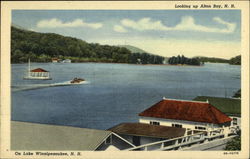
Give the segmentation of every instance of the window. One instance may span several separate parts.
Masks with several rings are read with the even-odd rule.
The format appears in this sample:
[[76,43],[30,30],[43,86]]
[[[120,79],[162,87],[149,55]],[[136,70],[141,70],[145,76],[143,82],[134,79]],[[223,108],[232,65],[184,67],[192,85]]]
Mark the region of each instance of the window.
[[132,139],[133,144],[136,146],[140,146],[141,145],[140,141],[140,139],[141,141],[140,136],[133,136]]
[[160,122],[152,121],[150,121],[150,124],[153,125],[160,125]]
[[199,126],[195,126],[195,129],[202,130],[206,130],[206,128],[204,127]]
[[233,118],[233,125],[237,125],[237,118]]
[[180,124],[172,124],[172,127],[182,128],[182,125]]

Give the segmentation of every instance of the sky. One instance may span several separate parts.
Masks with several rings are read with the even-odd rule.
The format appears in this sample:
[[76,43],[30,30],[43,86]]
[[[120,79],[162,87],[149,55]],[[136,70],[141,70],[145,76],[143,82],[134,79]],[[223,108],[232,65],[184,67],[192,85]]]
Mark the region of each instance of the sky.
[[240,10],[12,10],[12,24],[20,26],[33,31],[47,33],[55,33],[67,36],[75,37],[83,40],[87,42],[114,45],[131,45],[142,49],[148,52],[166,57],[175,56],[180,54],[188,57],[201,56],[225,58],[227,59],[241,54],[241,14]]

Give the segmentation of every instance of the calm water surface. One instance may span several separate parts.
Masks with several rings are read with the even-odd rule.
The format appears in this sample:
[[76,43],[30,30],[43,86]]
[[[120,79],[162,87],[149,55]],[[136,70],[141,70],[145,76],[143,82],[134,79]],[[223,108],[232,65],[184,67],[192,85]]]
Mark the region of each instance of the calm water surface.
[[[102,129],[107,129],[117,124],[124,122],[137,122],[138,118],[137,114],[159,101],[164,97],[169,98],[190,100],[198,96],[204,96],[231,97],[240,87],[240,66],[236,66],[225,64],[207,64],[201,67],[193,66],[181,66],[139,65],[117,64],[87,63],[55,64],[51,63],[47,64],[36,63],[32,63],[33,68],[40,67],[50,71],[53,79],[45,81],[33,80],[22,80],[27,68],[27,64],[12,64],[12,120],[74,126],[80,127]],[[86,79],[89,83],[81,85],[50,87],[28,90],[19,90],[22,88],[35,87],[41,85],[57,83],[71,80],[75,77],[80,77]]]

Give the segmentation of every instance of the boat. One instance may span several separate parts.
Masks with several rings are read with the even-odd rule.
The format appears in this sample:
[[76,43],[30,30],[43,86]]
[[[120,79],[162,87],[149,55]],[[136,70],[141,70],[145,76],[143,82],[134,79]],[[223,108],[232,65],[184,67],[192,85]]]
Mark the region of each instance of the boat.
[[41,68],[38,68],[31,70],[30,64],[30,60],[29,58],[28,65],[28,69],[27,76],[26,76],[22,79],[29,80],[51,80],[52,78],[50,76],[50,72]]
[[66,59],[62,61],[60,62],[62,63],[71,63],[71,60],[70,59]]
[[75,78],[69,82],[72,84],[80,84],[84,82],[85,80],[81,78]]

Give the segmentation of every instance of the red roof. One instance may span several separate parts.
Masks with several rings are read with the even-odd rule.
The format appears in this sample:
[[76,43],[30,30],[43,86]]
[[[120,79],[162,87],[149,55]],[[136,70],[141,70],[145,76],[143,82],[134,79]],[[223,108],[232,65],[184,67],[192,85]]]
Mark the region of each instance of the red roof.
[[139,116],[149,117],[162,118],[168,119],[183,120],[199,122],[203,122],[210,123],[219,124],[231,121],[232,119],[210,104],[205,102],[189,101],[176,100],[168,99],[164,99],[151,107],[140,113]]
[[29,71],[32,72],[49,72],[41,68],[36,68],[36,69]]

